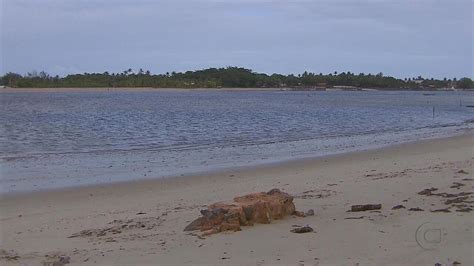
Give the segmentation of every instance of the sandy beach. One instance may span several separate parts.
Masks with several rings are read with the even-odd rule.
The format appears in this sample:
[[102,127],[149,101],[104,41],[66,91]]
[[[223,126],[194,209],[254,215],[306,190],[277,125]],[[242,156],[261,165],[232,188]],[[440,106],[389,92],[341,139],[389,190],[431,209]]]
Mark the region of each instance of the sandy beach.
[[[434,265],[438,263],[449,265],[458,262],[462,265],[473,265],[473,216],[469,209],[473,207],[473,172],[474,141],[472,133],[461,136],[404,144],[382,149],[268,165],[252,168],[224,171],[211,174],[180,177],[161,180],[152,180],[5,196],[0,200],[1,220],[1,263],[5,265],[41,265],[60,256],[70,257],[70,265],[283,265]],[[313,208],[316,215],[307,217],[288,217],[270,224],[245,227],[240,232],[215,234],[204,238],[182,230],[188,223],[199,216],[199,210],[214,202],[230,200],[235,196],[267,190],[278,188],[294,196],[297,210],[306,211]],[[382,203],[381,211],[347,212],[353,204]],[[297,234],[289,232],[295,225],[308,225],[315,229],[313,233]],[[113,225],[129,225],[125,229],[112,233],[102,230]],[[84,230],[90,230],[91,234],[72,238],[70,236]],[[428,188],[437,188],[431,193],[417,194]],[[453,203],[446,202],[452,199],[460,199]],[[404,205],[398,209],[391,209],[398,205]]]

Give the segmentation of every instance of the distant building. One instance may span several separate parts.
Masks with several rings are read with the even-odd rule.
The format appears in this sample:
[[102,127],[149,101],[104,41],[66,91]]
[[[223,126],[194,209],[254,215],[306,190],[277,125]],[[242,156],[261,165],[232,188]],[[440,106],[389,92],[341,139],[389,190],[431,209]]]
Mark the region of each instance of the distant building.
[[333,86],[333,88],[342,89],[357,89],[357,87],[353,86],[347,86],[342,85],[338,86]]
[[317,87],[325,88],[328,87],[327,83],[317,83]]

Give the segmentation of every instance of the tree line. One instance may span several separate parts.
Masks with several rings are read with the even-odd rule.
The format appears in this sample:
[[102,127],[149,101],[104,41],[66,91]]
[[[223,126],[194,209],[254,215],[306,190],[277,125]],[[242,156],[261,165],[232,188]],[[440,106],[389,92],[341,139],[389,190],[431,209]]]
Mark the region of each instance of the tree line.
[[43,71],[39,73],[34,72],[23,75],[9,72],[0,77],[0,85],[16,88],[45,88],[74,87],[144,87],[167,88],[291,88],[310,89],[327,88],[340,86],[348,88],[408,89],[439,89],[443,88],[474,89],[474,83],[470,78],[452,79],[428,79],[420,76],[402,79],[386,76],[382,73],[374,74],[343,72],[336,72],[327,74],[306,72],[296,75],[292,74],[286,75],[257,73],[249,69],[238,67],[229,67],[225,68],[210,68],[196,71],[176,72],[161,74],[153,74],[149,71],[128,69],[120,73],[93,73],[73,74],[62,77],[50,75]]

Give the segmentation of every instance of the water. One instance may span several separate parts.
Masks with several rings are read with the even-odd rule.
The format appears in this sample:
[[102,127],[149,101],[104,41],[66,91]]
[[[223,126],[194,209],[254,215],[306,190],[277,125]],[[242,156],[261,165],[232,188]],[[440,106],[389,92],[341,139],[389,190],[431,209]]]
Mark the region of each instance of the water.
[[1,112],[0,117],[1,132],[0,143],[1,188],[3,193],[53,188],[178,175],[188,173],[312,156],[317,156],[389,145],[408,141],[452,135],[473,127],[472,123],[465,122],[474,119],[474,109],[465,107],[474,103],[473,92],[437,92],[432,96],[427,96],[420,92],[356,92],[336,91],[332,92],[234,91],[127,91],[35,92],[0,93]]

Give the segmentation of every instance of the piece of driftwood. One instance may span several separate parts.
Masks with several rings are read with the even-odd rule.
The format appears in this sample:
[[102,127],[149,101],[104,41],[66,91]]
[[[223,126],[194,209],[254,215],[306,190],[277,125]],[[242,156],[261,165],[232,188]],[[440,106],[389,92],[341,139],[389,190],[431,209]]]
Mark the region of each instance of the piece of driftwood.
[[382,204],[365,204],[363,205],[353,205],[352,204],[350,212],[356,212],[372,210],[380,210],[382,208]]

